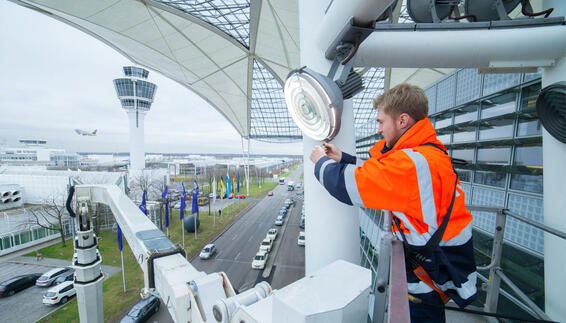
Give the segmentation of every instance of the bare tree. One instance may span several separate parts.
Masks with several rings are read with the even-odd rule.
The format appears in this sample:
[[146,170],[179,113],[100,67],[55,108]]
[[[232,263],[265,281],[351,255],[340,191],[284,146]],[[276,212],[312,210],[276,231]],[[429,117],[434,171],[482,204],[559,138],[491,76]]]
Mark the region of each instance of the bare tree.
[[54,194],[43,200],[41,204],[27,209],[27,210],[30,215],[28,225],[36,225],[46,229],[54,230],[59,232],[61,240],[61,247],[66,247],[65,234],[63,224],[64,219],[67,215],[64,203],[61,202],[61,198],[55,194]]
[[[164,188],[165,184],[165,179],[162,177],[157,178],[157,176],[154,171],[149,170],[145,170],[134,175],[130,182],[130,192],[137,195],[141,192],[146,191],[147,193],[146,199],[159,199]],[[135,198],[135,196],[131,196],[129,197]]]

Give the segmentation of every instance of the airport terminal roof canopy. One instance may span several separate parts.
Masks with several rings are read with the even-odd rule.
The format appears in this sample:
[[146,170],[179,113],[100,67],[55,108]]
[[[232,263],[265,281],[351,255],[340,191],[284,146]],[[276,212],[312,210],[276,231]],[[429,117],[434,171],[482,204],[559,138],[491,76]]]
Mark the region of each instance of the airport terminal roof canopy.
[[210,0],[141,0],[13,0],[18,4],[39,11],[79,29],[99,39],[115,49],[134,62],[157,71],[187,87],[207,101],[226,117],[243,137],[270,141],[293,140],[301,139],[301,132],[295,125],[286,110],[281,84],[291,69],[299,67],[299,28],[297,0]]

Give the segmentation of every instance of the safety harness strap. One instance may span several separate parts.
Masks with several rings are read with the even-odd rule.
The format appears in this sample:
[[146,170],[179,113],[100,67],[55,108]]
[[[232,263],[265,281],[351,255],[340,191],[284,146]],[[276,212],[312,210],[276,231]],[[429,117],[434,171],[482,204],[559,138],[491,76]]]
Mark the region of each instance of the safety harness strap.
[[[456,176],[454,187],[454,192],[452,196],[451,202],[446,214],[441,224],[431,237],[427,242],[424,248],[417,252],[412,250],[408,243],[404,233],[401,229],[400,225],[400,221],[397,217],[393,217],[393,221],[401,235],[407,261],[416,276],[431,288],[437,292],[445,304],[450,300],[450,297],[443,291],[437,287],[422,265],[433,253],[439,246],[449,221],[450,216],[452,211],[455,199],[458,179],[456,171],[453,166],[454,172]],[[430,143],[426,143],[422,145],[432,146],[442,151],[447,155],[446,151],[437,145]]]

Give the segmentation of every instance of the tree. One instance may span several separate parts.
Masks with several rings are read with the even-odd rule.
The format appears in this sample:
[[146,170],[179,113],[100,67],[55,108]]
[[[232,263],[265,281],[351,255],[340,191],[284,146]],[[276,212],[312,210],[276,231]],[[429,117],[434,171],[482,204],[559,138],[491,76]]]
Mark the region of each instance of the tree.
[[159,175],[163,172],[159,172],[151,170],[144,170],[138,172],[132,176],[129,187],[130,189],[130,198],[135,199],[140,197],[143,191],[146,191],[147,196],[145,197],[148,199],[156,200],[160,198],[165,185],[165,178]]
[[58,194],[53,194],[44,200],[43,200],[41,204],[27,209],[28,214],[32,215],[29,217],[28,226],[35,225],[42,227],[42,228],[54,230],[59,232],[61,240],[61,247],[66,248],[65,234],[63,224],[63,222],[68,215],[64,204]]

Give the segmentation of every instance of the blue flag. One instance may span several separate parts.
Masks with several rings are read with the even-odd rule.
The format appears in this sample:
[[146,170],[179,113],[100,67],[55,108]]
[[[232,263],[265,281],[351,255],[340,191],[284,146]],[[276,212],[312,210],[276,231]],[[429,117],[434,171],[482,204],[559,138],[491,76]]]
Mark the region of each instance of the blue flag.
[[165,225],[167,229],[169,225],[169,207],[169,201],[168,196],[165,201]]
[[167,196],[168,187],[166,186],[164,191],[162,194],[162,198],[165,198],[165,225],[167,229],[169,225],[169,216],[168,212],[169,208],[169,200]]
[[240,193],[240,174],[238,170],[237,177],[237,192]]
[[142,197],[142,201],[140,205],[139,204],[139,209],[146,215],[147,215],[146,202],[146,192],[144,189]]
[[192,205],[192,211],[191,211],[193,214],[198,212],[198,206],[197,202],[198,196],[198,184],[195,179],[194,182],[193,196]]
[[120,227],[117,223],[117,237],[119,250],[122,251],[123,247],[122,238],[122,232]]
[[231,183],[228,173],[226,176],[227,190],[226,197],[228,197],[231,191]]
[[183,220],[184,216],[185,203],[186,193],[184,185],[184,183],[182,183],[182,189],[183,187],[181,199],[180,214],[180,219]]

